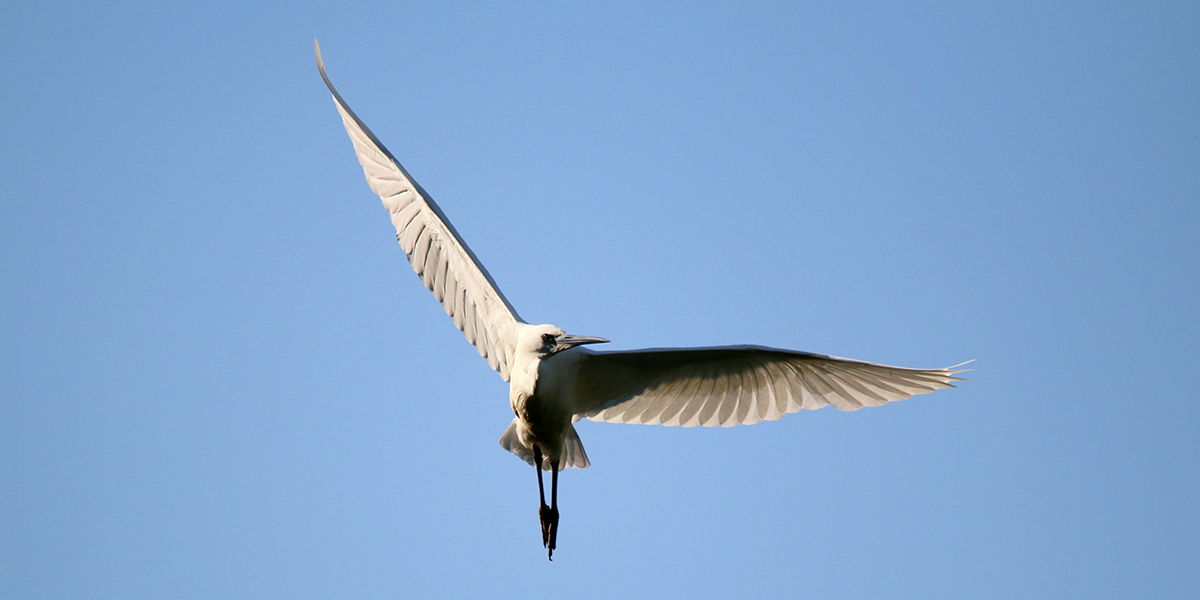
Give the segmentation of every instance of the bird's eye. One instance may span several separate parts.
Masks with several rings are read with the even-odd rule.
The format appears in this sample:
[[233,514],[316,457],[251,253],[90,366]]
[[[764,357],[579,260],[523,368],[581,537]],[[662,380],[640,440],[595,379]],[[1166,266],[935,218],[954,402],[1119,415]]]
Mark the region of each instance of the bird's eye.
[[547,333],[542,336],[543,343],[548,345],[556,343],[556,336],[549,333]]

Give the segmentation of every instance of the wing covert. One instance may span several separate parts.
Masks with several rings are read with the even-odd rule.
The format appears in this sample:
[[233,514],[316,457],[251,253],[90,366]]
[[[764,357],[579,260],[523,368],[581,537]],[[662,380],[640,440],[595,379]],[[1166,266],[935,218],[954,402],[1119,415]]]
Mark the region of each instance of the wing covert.
[[381,199],[397,232],[397,240],[422,283],[431,291],[459,330],[505,381],[509,380],[519,324],[523,322],[496,285],[494,281],[433,200],[409,174],[343,100],[326,75],[319,47],[315,43],[316,61],[321,75],[332,95],[370,187]]
[[802,409],[812,410],[831,405],[844,412],[895,401],[953,386],[958,369],[909,369],[809,353],[754,346],[684,349],[657,349],[623,352],[592,352],[581,362],[578,379],[576,413],[593,421],[680,426],[731,426],[773,420]]

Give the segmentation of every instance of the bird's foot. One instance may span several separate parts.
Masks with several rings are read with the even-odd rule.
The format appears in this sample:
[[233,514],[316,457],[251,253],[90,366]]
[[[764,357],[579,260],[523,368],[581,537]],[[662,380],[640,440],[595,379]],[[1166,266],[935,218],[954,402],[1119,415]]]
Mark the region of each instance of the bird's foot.
[[542,505],[539,512],[544,547],[548,549],[548,558],[552,561],[552,555],[555,548],[559,517],[557,509]]

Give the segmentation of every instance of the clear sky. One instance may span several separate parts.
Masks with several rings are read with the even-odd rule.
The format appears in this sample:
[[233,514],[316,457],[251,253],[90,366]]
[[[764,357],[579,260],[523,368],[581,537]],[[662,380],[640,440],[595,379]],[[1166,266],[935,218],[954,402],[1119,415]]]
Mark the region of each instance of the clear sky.
[[[1200,4],[1189,2],[602,3],[199,2],[92,4],[8,2],[0,10],[0,479],[0,598],[109,598],[1194,598],[1200,596],[1200,409],[1193,383],[1200,357]],[[539,541],[535,472],[496,444],[511,418],[506,386],[463,339],[405,262],[386,214],[366,183],[311,54],[316,37],[338,90],[439,203],[526,320],[613,339],[609,349],[753,343],[915,367],[941,367],[976,359],[960,387],[853,414],[824,409],[750,427],[693,429],[583,423],[578,428],[594,466],[561,476],[559,549],[549,564]]]

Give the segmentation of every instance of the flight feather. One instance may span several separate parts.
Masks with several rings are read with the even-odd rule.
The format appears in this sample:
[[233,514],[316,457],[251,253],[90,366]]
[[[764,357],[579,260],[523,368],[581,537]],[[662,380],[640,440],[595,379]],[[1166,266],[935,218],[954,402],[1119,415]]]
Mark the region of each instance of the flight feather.
[[524,323],[496,285],[493,279],[459,235],[434,201],[409,174],[343,100],[326,75],[319,47],[315,46],[318,70],[332,95],[370,187],[381,199],[396,230],[398,241],[413,269],[466,338],[506,382],[510,377],[519,325]]
[[810,353],[753,346],[734,346],[713,348],[667,349],[589,353],[580,363],[577,383],[575,413],[591,420],[618,423],[659,424],[670,426],[731,426],[778,419],[784,414],[831,405],[845,412],[892,402],[952,386],[957,370],[947,369],[910,369]]

